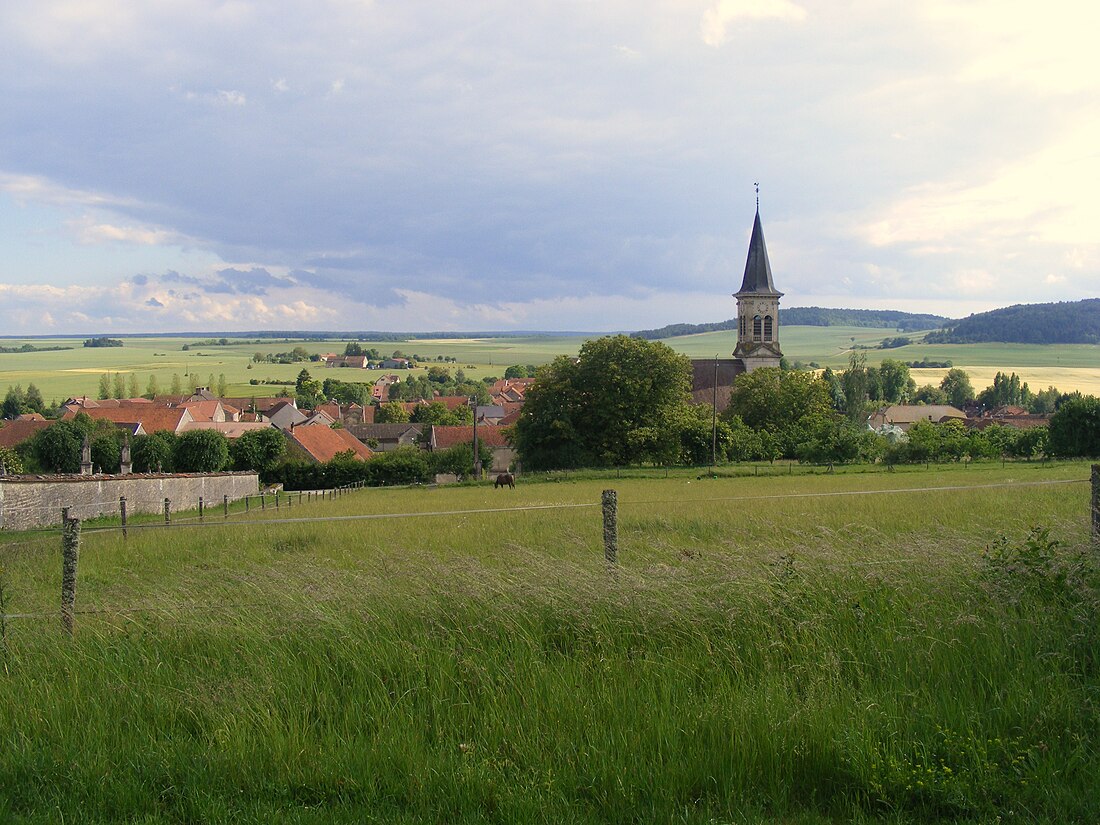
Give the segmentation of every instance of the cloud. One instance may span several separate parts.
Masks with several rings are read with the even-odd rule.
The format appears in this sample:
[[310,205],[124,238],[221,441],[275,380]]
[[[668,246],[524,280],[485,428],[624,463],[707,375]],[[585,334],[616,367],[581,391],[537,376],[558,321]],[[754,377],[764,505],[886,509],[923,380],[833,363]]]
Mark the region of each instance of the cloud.
[[721,46],[727,41],[729,24],[741,20],[777,20],[789,22],[803,22],[808,14],[803,7],[789,0],[719,0],[704,13],[701,23],[701,37],[708,46]]
[[[127,272],[158,273],[120,305],[162,327],[229,307],[255,322],[303,313],[297,302],[326,309],[316,322],[343,323],[353,309],[380,324],[417,327],[416,318],[544,319],[552,327],[654,325],[653,307],[710,315],[663,320],[714,320],[731,314],[720,301],[674,302],[668,295],[725,295],[737,288],[753,211],[752,180],[763,181],[762,209],[777,279],[789,296],[847,295],[849,305],[881,300],[958,299],[957,278],[973,302],[1050,299],[1047,274],[1073,273],[1059,288],[1064,297],[1096,280],[1100,128],[1093,102],[1100,72],[1083,11],[1037,19],[1024,4],[868,4],[839,13],[795,0],[607,1],[531,8],[520,16],[497,0],[435,6],[321,0],[320,6],[282,6],[277,16],[246,0],[170,0],[154,4],[13,0],[0,6],[3,167],[0,171],[0,277],[14,284],[50,284],[88,302],[87,318],[115,318],[119,309],[96,303]],[[46,308],[61,323],[64,306]]]

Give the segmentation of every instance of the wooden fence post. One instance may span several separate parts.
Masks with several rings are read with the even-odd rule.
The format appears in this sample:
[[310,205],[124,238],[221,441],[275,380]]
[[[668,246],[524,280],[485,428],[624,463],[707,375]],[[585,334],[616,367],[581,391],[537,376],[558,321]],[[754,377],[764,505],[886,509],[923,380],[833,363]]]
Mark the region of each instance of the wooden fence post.
[[1100,464],[1093,464],[1091,470],[1091,535],[1094,542],[1100,545]]
[[166,525],[170,524],[171,519],[170,512],[170,507],[171,503],[169,498],[166,497],[164,500],[164,520]]
[[76,518],[67,518],[63,526],[62,537],[62,557],[61,622],[63,631],[70,637],[73,633],[75,597],[80,539],[81,521]]
[[247,495],[245,496],[246,514],[249,512],[250,508],[250,497],[251,496]]
[[603,533],[605,559],[609,565],[617,565],[617,492],[613,490],[603,490],[602,495]]
[[120,496],[119,500],[121,524],[123,537],[126,538],[128,533],[127,528],[127,502],[125,496]]
[[264,510],[266,509],[266,494],[262,492],[260,496],[261,500],[261,509]]

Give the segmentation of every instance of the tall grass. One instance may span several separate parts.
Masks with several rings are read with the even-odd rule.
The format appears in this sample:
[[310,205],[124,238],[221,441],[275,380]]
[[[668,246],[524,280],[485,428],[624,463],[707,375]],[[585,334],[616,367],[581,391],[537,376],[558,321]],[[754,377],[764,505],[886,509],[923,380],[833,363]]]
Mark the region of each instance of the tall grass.
[[[620,567],[610,572],[602,562],[598,508],[395,520],[148,531],[85,535],[77,605],[104,611],[80,614],[74,639],[62,638],[54,621],[9,621],[7,675],[0,675],[0,822],[558,822],[1095,821],[1100,817],[1096,562],[1086,547],[1086,485],[836,498],[750,499],[762,488],[745,479],[624,480],[620,486]],[[434,511],[500,504],[596,502],[602,481],[522,486],[513,495],[484,489],[367,491],[316,507],[326,513]],[[0,547],[11,612],[55,609],[58,560],[54,537]],[[765,492],[792,494],[891,484],[889,477],[768,479]]]

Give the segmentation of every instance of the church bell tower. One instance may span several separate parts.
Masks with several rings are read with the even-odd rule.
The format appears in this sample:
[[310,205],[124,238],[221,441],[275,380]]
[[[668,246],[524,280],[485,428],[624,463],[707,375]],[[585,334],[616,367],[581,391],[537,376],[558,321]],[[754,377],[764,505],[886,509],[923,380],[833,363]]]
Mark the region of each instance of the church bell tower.
[[763,234],[759,210],[759,198],[757,194],[757,209],[750,241],[742,285],[734,295],[737,301],[738,335],[733,357],[741,360],[747,372],[760,367],[779,367],[782,356],[779,340],[779,299],[783,294],[775,289]]

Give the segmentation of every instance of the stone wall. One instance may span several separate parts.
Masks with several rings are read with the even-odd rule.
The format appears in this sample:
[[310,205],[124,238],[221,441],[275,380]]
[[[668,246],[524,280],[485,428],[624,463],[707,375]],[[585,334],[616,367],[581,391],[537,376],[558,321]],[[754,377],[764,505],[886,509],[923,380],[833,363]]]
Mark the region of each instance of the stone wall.
[[224,495],[234,502],[258,491],[258,475],[254,472],[236,473],[184,474],[163,474],[27,476],[0,477],[0,529],[19,530],[60,524],[62,507],[70,508],[70,516],[83,519],[119,515],[119,497],[126,496],[128,513],[163,513],[164,499],[170,499],[172,511],[197,509],[200,496],[208,508],[221,508]]

